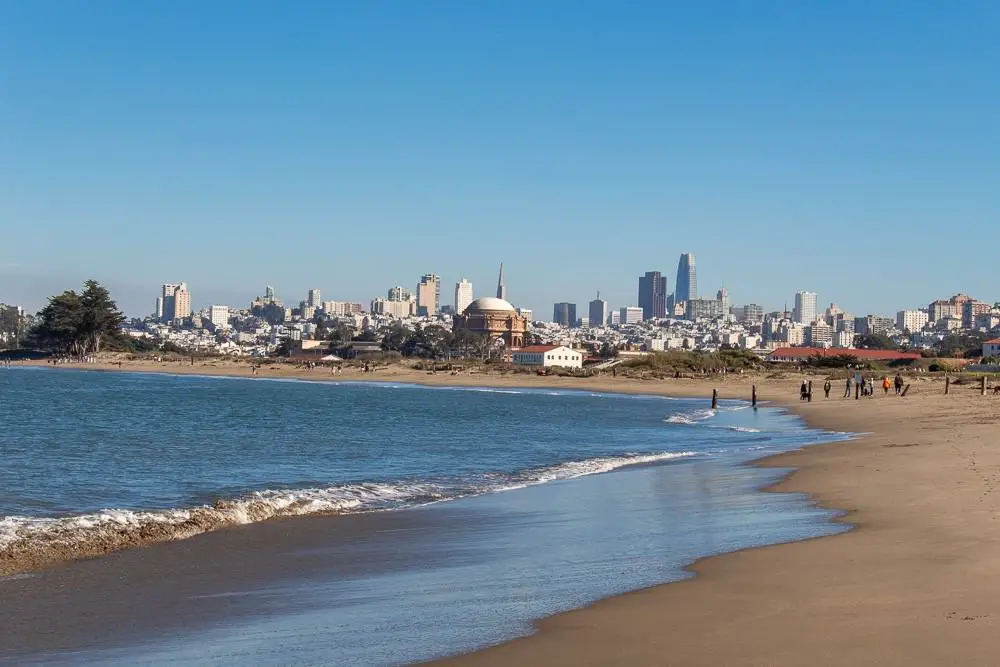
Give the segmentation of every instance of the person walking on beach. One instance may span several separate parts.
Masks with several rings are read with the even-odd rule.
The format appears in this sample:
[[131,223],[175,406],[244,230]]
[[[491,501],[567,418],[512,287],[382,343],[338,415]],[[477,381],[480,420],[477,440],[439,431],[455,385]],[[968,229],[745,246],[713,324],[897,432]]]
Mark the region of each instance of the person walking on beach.
[[800,389],[800,400],[808,400],[808,395],[809,391],[807,382],[803,379]]
[[829,379],[827,379],[824,384],[823,388],[824,390],[825,398],[828,399],[832,387],[831,383]]
[[899,373],[895,376],[894,383],[895,393],[897,396],[901,394],[903,387],[904,382],[900,374]]
[[869,397],[874,397],[875,386],[874,383],[874,376],[869,376],[866,387],[867,395]]
[[849,375],[846,380],[846,385],[845,392],[842,398],[850,398],[852,392],[853,386],[853,378]]
[[887,395],[891,385],[890,381],[887,376],[883,376],[882,381],[882,387],[885,395]]

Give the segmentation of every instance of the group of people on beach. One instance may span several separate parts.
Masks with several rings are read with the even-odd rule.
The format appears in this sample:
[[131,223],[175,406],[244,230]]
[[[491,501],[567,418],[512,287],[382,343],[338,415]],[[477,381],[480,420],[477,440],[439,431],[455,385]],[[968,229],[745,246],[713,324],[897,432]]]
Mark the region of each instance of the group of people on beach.
[[[860,372],[855,372],[857,373],[847,376],[843,398],[850,398],[853,392],[860,396],[871,397],[875,395],[877,387],[874,376],[869,376],[866,380]],[[894,389],[896,396],[901,395],[904,389],[904,381],[901,375],[897,373],[894,379],[890,380],[887,376],[882,376],[881,380],[879,384],[883,390],[884,395],[888,395],[890,389]]]
[[[888,395],[890,389],[894,389],[895,395],[900,396],[905,390],[903,377],[897,373],[894,379],[890,380],[887,376],[882,376],[878,386],[873,375],[865,378],[859,371],[847,377],[843,398],[850,398],[853,393],[857,396],[872,397],[876,394],[876,388],[880,385],[885,395]],[[800,400],[810,401],[812,397],[812,390],[811,383],[803,379],[800,389]],[[832,388],[832,382],[828,379],[823,384],[824,397],[828,399]]]

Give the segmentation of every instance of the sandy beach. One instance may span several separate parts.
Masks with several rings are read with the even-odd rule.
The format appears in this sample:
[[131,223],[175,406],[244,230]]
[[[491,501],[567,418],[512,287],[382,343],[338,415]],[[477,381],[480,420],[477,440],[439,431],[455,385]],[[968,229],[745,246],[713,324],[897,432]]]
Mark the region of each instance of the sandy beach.
[[[789,406],[814,427],[868,434],[849,442],[818,446],[765,460],[760,464],[797,469],[773,490],[807,493],[823,506],[842,509],[856,530],[837,536],[745,551],[704,559],[691,566],[698,577],[604,600],[592,606],[538,621],[536,635],[437,663],[455,665],[721,665],[878,664],[882,665],[995,664],[998,640],[1000,543],[995,534],[1000,501],[993,492],[1000,475],[1000,455],[995,452],[998,400],[963,384],[943,396],[943,382],[915,378],[908,396],[842,401],[839,382],[825,401],[818,390],[812,404],[795,401],[801,377],[719,376],[703,379],[648,381],[611,377],[589,378],[431,374],[405,369],[332,376],[329,371],[286,368],[258,371],[258,377],[415,382],[426,384],[551,387],[709,397],[714,387],[725,397],[749,399],[751,385],[757,384],[760,400]],[[121,370],[204,374],[253,375],[246,366],[220,362],[205,364],[140,362],[124,364]],[[200,540],[227,541],[225,531],[127,553],[179,552]],[[248,528],[239,539],[281,529],[282,520]],[[56,558],[7,565],[9,572],[51,566]],[[93,370],[119,370],[117,364],[89,364]]]

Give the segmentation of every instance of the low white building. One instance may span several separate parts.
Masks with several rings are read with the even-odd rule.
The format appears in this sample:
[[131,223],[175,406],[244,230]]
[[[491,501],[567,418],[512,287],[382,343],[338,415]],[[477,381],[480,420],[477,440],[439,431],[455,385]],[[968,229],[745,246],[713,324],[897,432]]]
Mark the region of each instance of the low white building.
[[1000,357],[1000,338],[994,339],[985,341],[983,345],[983,357]]
[[548,367],[556,366],[572,368],[582,368],[584,354],[578,350],[563,346],[547,345],[536,345],[521,348],[512,352],[512,362],[518,365]]

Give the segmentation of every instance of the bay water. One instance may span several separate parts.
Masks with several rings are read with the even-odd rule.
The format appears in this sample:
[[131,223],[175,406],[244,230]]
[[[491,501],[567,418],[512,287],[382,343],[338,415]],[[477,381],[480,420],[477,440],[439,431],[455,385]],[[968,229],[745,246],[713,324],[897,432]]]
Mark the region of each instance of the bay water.
[[[683,568],[698,557],[845,530],[797,494],[763,494],[759,488],[780,478],[784,471],[746,466],[754,458],[848,436],[807,429],[798,418],[774,408],[752,409],[745,402],[723,401],[715,412],[702,400],[558,390],[430,387],[385,383],[344,383],[13,368],[0,371],[0,550],[34,541],[67,544],[101,538],[102,531],[142,530],[151,525],[186,536],[195,517],[200,531],[313,513],[361,515],[349,538],[288,554],[289,569],[298,558],[329,559],[329,568],[310,568],[307,576],[264,578],[225,592],[252,605],[254,614],[213,614],[197,624],[135,634],[113,632],[70,650],[6,653],[0,638],[0,656],[22,664],[129,664],[380,665],[403,664],[468,650],[531,632],[531,620],[616,594],[689,576]],[[46,574],[0,582],[0,608],[5,587],[46,586]]]

